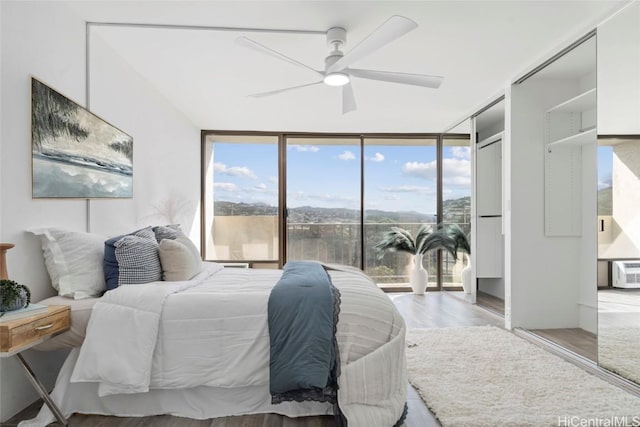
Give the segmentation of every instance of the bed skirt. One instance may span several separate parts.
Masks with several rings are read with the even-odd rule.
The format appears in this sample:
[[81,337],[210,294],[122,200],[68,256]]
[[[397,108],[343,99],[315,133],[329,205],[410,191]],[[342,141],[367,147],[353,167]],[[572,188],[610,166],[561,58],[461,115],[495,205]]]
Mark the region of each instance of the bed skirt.
[[[79,347],[71,351],[60,371],[54,390],[50,395],[66,418],[75,413],[140,417],[166,414],[195,419],[207,419],[239,415],[266,413],[273,413],[293,417],[333,414],[333,405],[326,402],[286,402],[275,405],[271,404],[271,398],[268,385],[262,386],[232,388],[198,387],[190,389],[153,389],[148,392],[131,395],[116,395],[99,398],[98,393],[98,385],[94,383],[71,383],[70,379],[79,353]],[[47,406],[43,405],[39,413],[35,418],[20,422],[19,427],[43,427],[56,420]]]

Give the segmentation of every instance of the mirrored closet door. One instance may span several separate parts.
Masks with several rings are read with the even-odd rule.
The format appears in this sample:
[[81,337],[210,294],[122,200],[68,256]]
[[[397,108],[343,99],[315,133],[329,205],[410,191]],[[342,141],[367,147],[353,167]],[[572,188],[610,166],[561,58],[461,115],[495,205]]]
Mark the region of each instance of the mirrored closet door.
[[596,73],[596,35],[590,33],[511,86],[510,111],[510,143],[505,153],[509,160],[508,196],[510,200],[507,221],[510,249],[506,251],[509,283],[506,299],[505,324],[527,330],[546,340],[561,346],[587,359],[596,361],[597,303],[596,276],[597,238],[595,230],[597,203],[595,187],[597,183],[596,162],[596,104],[597,100]]
[[598,28],[598,322],[598,362],[600,366],[640,384],[640,197],[640,95],[640,3],[635,2]]

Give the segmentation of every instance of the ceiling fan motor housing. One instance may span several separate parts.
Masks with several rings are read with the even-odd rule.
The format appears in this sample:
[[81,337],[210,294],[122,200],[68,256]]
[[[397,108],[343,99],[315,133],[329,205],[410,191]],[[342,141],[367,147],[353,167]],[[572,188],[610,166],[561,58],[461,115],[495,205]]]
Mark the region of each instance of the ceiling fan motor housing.
[[334,27],[327,31],[327,45],[333,49],[330,53],[325,59],[325,71],[337,61],[344,55],[340,48],[346,41],[346,29],[338,27]]
[[326,36],[327,40],[327,44],[329,47],[333,47],[338,44],[337,48],[346,43],[346,29],[339,27],[333,27],[327,31]]

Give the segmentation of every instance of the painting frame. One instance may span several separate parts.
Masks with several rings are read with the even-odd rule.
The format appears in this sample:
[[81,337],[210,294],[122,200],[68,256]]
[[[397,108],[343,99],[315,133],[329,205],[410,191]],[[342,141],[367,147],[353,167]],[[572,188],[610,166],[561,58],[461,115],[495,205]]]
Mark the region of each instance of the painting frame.
[[133,137],[100,117],[35,77],[31,75],[31,155],[32,199],[129,199],[133,197]]

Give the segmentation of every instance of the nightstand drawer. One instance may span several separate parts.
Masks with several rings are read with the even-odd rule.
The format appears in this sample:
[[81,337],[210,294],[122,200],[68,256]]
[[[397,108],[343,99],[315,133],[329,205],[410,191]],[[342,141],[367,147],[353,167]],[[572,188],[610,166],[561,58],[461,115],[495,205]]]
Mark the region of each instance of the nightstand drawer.
[[39,340],[44,337],[50,336],[68,329],[70,325],[70,310],[69,306],[50,306],[46,312],[40,313],[33,316],[23,318],[0,325],[0,351],[5,352],[12,352],[19,348],[28,346],[29,344]]

